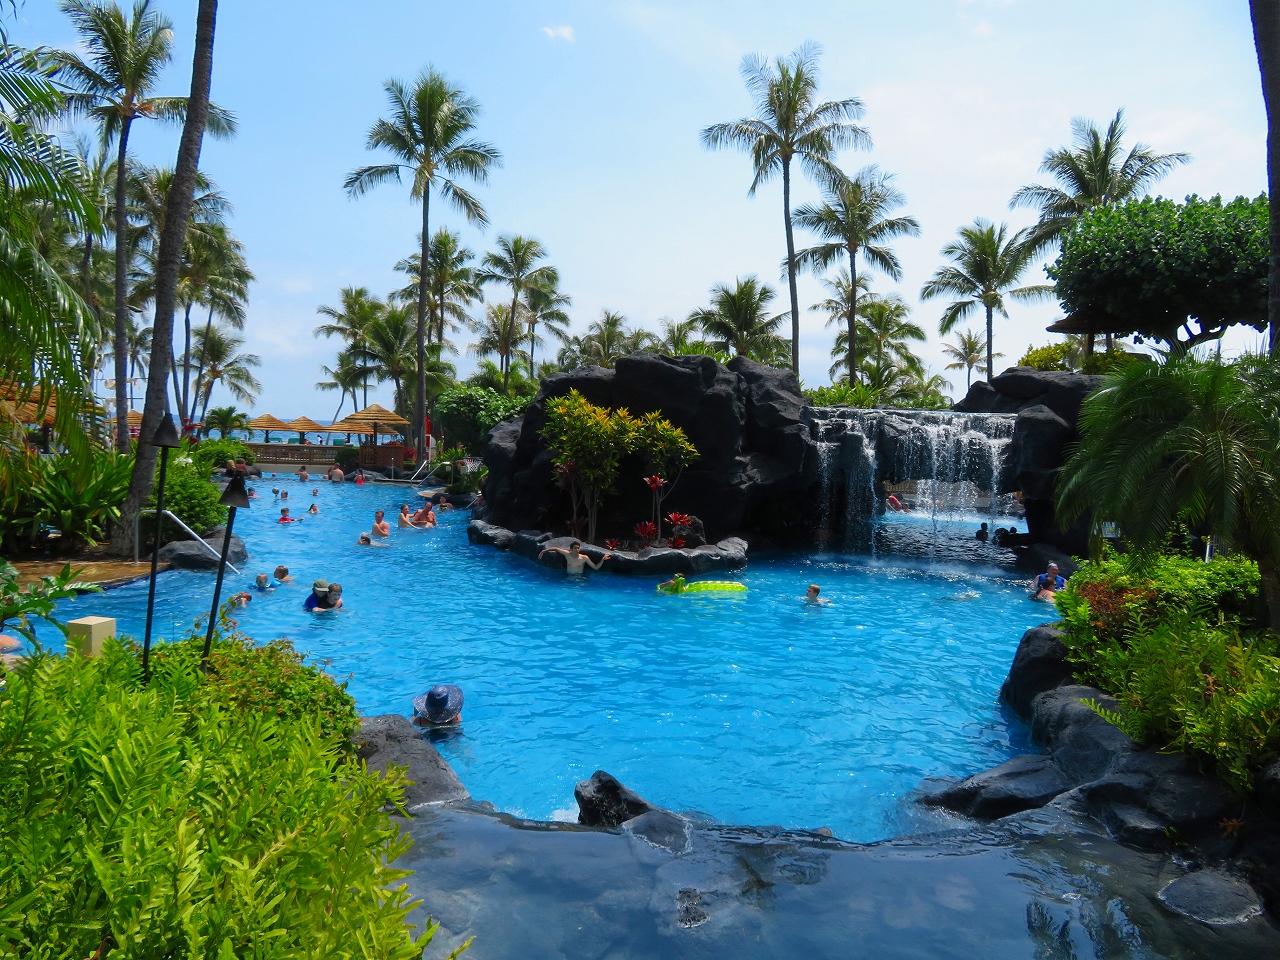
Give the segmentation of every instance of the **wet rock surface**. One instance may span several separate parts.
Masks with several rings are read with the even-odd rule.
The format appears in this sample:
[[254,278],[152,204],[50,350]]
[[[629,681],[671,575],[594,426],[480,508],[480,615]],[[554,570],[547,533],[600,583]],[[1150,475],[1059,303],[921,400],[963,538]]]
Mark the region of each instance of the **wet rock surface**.
[[[741,569],[747,564],[747,543],[739,538],[728,538],[717,543],[678,549],[666,547],[650,547],[638,551],[610,550],[591,544],[581,544],[580,551],[595,563],[601,563],[606,553],[612,554],[603,564],[602,571],[645,576],[700,575],[714,572]],[[565,561],[563,554],[554,552],[543,555],[543,550],[569,549],[574,540],[570,537],[559,537],[537,530],[514,532],[480,520],[472,520],[468,527],[468,538],[472,544],[490,545],[502,550],[508,550],[542,566],[552,569],[564,569]]]
[[[204,545],[194,540],[172,541],[160,547],[159,562],[169,564],[172,569],[216,570],[226,534],[226,527],[215,527],[206,533],[203,539]],[[249,555],[242,539],[236,533],[231,533],[227,560],[230,564],[237,567],[247,562]]]
[[467,801],[471,797],[452,769],[435,748],[423,738],[423,731],[403,716],[390,714],[362,718],[359,731],[355,738],[357,754],[367,764],[369,771],[384,771],[390,763],[407,767],[406,776],[410,782],[405,789],[405,807],[411,813],[417,813],[434,805]]
[[1275,820],[1268,769],[1260,777],[1255,800],[1248,802],[1236,797],[1187,755],[1142,748],[1089,704],[1118,715],[1121,705],[1097,689],[1075,684],[1057,626],[1046,624],[1024,633],[1000,695],[1031,726],[1034,739],[1048,751],[1043,755],[1022,757],[954,784],[925,786],[920,801],[978,819],[1004,818],[1024,810],[1049,808],[1098,821],[1116,841],[1140,849],[1178,855],[1187,863],[1228,870],[1274,903],[1280,904],[1280,823]]
[[637,817],[662,811],[622,784],[613,776],[603,771],[596,771],[592,776],[576,785],[574,795],[579,808],[578,823],[589,826],[617,827]]
[[1159,898],[1167,907],[1180,915],[1213,925],[1236,925],[1245,923],[1261,914],[1262,906],[1256,894],[1249,885],[1238,878],[1217,870],[1199,870],[1172,881],[1160,891]]
[[[425,812],[405,826],[417,842],[396,865],[416,871],[407,880],[411,895],[424,901],[410,918],[421,925],[430,915],[442,925],[425,957],[439,960],[473,934],[475,954],[493,960],[539,957],[588,958],[846,958],[850,957],[1011,960],[1030,957],[1123,960],[1250,959],[1280,955],[1280,934],[1264,913],[1231,925],[1214,925],[1177,912],[1160,900],[1160,892],[1189,872],[1162,855],[1132,850],[1111,841],[1100,827],[1046,807],[969,831],[859,846],[805,834],[727,827],[682,820],[670,814],[644,814],[617,831],[535,822],[455,807]],[[666,816],[681,825],[643,832],[646,822]]]

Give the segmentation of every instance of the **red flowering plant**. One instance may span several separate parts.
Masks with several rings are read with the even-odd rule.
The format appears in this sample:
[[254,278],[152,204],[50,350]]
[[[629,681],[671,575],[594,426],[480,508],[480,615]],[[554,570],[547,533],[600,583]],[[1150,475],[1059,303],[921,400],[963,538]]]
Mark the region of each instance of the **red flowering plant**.
[[636,524],[634,529],[637,536],[648,545],[658,538],[658,526],[651,521],[643,521]]
[[666,519],[667,523],[673,527],[684,526],[689,526],[691,522],[690,514],[673,512],[667,515]]
[[685,545],[686,541],[680,537],[672,537],[668,542],[671,547],[675,549],[682,549]]
[[605,540],[605,546],[610,551],[618,549],[620,542],[617,538],[610,538]]
[[699,455],[682,430],[654,411],[634,420],[633,435],[634,449],[644,463],[649,474],[642,479],[650,487],[653,497],[652,521],[656,529],[656,539],[661,537],[662,514],[661,507],[664,499],[674,488],[684,467]]

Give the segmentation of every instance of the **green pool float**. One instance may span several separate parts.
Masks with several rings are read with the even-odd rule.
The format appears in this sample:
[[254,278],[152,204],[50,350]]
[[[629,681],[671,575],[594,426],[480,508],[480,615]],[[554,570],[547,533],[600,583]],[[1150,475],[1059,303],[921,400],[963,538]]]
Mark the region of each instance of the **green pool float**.
[[694,593],[734,593],[747,592],[748,588],[745,584],[734,581],[699,581],[687,583],[682,575],[676,575],[672,580],[659,584],[656,589],[660,593],[671,594]]

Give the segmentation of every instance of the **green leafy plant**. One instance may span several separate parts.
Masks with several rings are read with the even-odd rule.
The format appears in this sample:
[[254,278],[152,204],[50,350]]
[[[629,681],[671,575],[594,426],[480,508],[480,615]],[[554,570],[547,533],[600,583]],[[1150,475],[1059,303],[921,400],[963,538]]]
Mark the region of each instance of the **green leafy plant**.
[[488,432],[499,423],[523,413],[531,401],[530,397],[510,398],[492,388],[479,386],[465,386],[443,391],[435,401],[436,417],[448,441],[462,446],[468,451],[477,455],[482,454]]
[[586,541],[595,542],[599,507],[604,495],[613,488],[621,459],[633,449],[636,422],[625,409],[610,409],[593,405],[574,389],[567,395],[551,399],[547,404],[547,422],[543,431],[562,485],[570,495],[572,510],[572,524],[575,536],[579,536],[580,523],[584,515],[587,523]]
[[253,464],[256,458],[248,446],[239,439],[227,437],[214,440],[206,439],[191,446],[187,452],[195,469],[207,477],[224,466],[227,460],[234,460],[244,459],[248,464]]
[[60,535],[60,550],[74,552],[107,536],[111,525],[119,520],[133,465],[133,456],[98,450],[87,463],[79,463],[77,470],[65,457],[39,458],[30,476],[30,486],[17,513],[33,541],[47,528],[56,529]]
[[39,620],[65,632],[61,622],[53,616],[57,602],[85,592],[100,592],[101,588],[96,584],[78,581],[70,563],[59,574],[42,576],[38,581],[24,586],[20,585],[18,572],[12,565],[0,560],[0,630],[13,630],[30,641],[36,641],[32,620]]
[[1030,346],[1018,362],[1019,366],[1029,367],[1041,371],[1065,371],[1071,369],[1069,361],[1072,345],[1066,341],[1036,348]]
[[[192,529],[199,533],[226,521],[227,509],[219,503],[219,490],[208,479],[209,473],[199,469],[184,458],[171,458],[167,473],[165,491],[165,509],[170,511]],[[155,508],[155,495],[154,490],[148,505]],[[147,528],[153,529],[148,517]]]
[[255,703],[218,704],[212,685],[188,656],[158,657],[151,681],[143,686],[138,659],[131,650],[110,640],[98,658],[36,654],[9,675],[0,696],[0,803],[19,814],[0,820],[0,951],[17,956],[191,957],[218,960],[251,956],[264,960],[304,957],[418,959],[438,926],[429,922],[417,937],[407,922],[413,903],[402,881],[407,872],[389,866],[411,845],[384,810],[403,805],[403,772],[375,775],[350,758],[339,735],[323,733],[309,717],[287,719]]

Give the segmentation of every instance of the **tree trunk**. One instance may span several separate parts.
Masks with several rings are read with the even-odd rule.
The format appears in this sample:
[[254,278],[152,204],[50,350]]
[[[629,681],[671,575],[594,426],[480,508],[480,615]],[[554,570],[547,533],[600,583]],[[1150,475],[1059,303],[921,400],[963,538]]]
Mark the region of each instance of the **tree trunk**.
[[857,381],[856,321],[857,309],[857,302],[856,247],[850,246],[848,250],[850,261],[850,278],[851,282],[850,299],[848,314],[848,350],[849,382],[852,387]]
[[128,402],[127,365],[128,343],[127,224],[126,193],[127,175],[127,145],[132,119],[127,117],[122,122],[119,136],[115,198],[114,316],[116,427],[116,442],[118,451],[127,452],[130,448],[130,436],[127,420]]
[[787,265],[792,321],[792,371],[799,378],[799,314],[794,241],[790,205],[790,158],[784,160],[783,169],[784,217],[787,246]]
[[428,266],[429,226],[429,201],[430,193],[429,188],[423,193],[423,206],[418,293],[417,327],[416,331],[417,391],[415,400],[413,434],[419,463],[424,462],[427,451],[425,435],[425,403],[426,381],[425,362],[426,306],[427,294],[426,273]]
[[191,89],[171,187],[165,200],[165,219],[158,250],[152,344],[142,428],[135,462],[112,548],[119,555],[131,555],[134,544],[134,520],[150,496],[158,450],[149,442],[161,420],[167,415],[167,380],[172,360],[172,333],[178,278],[188,222],[192,207],[203,136],[208,114],[217,8],[217,0],[199,0],[193,61]]
[[993,378],[993,308],[987,305],[986,310],[987,359],[987,379],[989,383]]
[[529,329],[530,348],[529,359],[529,377],[532,381],[535,376],[534,353],[535,349],[536,321],[531,321]]
[[1280,187],[1280,0],[1250,0],[1250,8],[1268,123],[1267,152],[1268,194],[1270,200],[1270,239],[1268,308],[1269,328],[1269,352],[1272,357],[1280,356],[1280,209],[1274,199]]
[[203,377],[207,354],[207,346],[208,340],[211,330],[214,309],[211,305],[206,324],[204,337],[202,343],[202,352],[198,362],[195,379],[197,394]]
[[186,303],[184,311],[184,324],[183,385],[180,412],[183,419],[187,419],[194,410],[195,404],[190,394],[191,356],[192,341],[190,316],[192,307],[192,303]]

